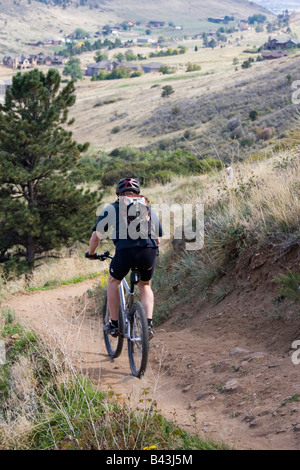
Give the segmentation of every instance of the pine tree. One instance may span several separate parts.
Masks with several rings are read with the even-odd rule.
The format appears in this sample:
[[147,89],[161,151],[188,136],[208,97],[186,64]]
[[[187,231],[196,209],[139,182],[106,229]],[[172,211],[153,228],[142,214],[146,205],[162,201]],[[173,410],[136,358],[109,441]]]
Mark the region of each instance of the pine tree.
[[86,240],[95,216],[95,194],[77,188],[68,176],[79,163],[80,153],[89,148],[87,143],[81,145],[73,141],[71,132],[66,129],[73,121],[67,121],[69,108],[75,103],[74,84],[71,80],[62,90],[60,86],[60,76],[57,70],[49,69],[47,75],[35,69],[24,73],[19,72],[14,76],[11,89],[7,90],[4,105],[0,105],[0,260],[8,271],[12,266],[18,274],[25,272],[32,273],[37,261],[46,256],[53,255],[53,252],[78,240]]

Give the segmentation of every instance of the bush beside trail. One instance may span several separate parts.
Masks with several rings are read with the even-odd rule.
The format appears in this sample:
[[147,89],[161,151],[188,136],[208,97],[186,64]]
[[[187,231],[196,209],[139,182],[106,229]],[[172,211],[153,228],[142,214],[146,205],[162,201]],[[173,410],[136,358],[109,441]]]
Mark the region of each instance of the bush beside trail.
[[115,184],[123,176],[125,167],[127,176],[133,176],[139,179],[143,186],[155,183],[164,184],[171,181],[172,178],[179,175],[183,176],[204,174],[214,169],[221,169],[223,165],[221,161],[213,158],[207,158],[199,159],[198,156],[188,151],[178,150],[171,151],[159,150],[141,150],[128,147],[114,149],[110,154],[104,153],[94,156],[83,157],[78,167],[74,169],[70,175],[70,179],[77,183],[85,182],[90,183],[95,181],[100,182],[102,187],[105,188]]

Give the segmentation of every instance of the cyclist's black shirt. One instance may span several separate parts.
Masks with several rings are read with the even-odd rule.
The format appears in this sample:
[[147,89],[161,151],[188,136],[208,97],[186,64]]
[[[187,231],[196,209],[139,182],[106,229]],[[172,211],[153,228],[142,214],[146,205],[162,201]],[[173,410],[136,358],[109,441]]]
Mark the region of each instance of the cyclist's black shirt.
[[[151,232],[146,238],[138,238],[134,239],[130,237],[127,230],[124,237],[124,233],[122,225],[122,215],[120,218],[119,209],[119,203],[117,200],[116,202],[107,206],[101,213],[98,218],[96,223],[92,229],[92,231],[96,231],[101,234],[101,238],[106,237],[112,239],[118,251],[120,250],[137,247],[148,247],[157,248],[158,246],[156,239],[162,236],[163,232],[158,216],[150,208]],[[112,227],[113,231],[110,235],[109,232]],[[121,237],[120,232],[123,234]]]

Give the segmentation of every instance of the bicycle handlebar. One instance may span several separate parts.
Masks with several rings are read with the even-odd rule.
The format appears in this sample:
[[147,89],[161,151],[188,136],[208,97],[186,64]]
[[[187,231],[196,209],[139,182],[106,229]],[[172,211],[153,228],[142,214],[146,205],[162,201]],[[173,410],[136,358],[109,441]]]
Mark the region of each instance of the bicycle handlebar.
[[87,252],[85,253],[85,257],[92,260],[96,260],[104,261],[108,258],[112,259],[113,257],[110,255],[110,251],[106,251],[105,253],[101,254],[96,253],[92,255],[89,255],[89,252]]

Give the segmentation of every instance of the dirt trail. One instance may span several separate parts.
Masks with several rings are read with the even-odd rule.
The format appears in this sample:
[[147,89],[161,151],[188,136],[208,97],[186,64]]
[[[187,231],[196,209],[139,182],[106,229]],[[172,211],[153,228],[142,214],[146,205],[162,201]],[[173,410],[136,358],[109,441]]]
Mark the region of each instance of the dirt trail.
[[[75,365],[88,375],[104,390],[110,387],[134,405],[146,390],[156,400],[163,415],[175,421],[189,432],[196,432],[204,438],[224,443],[236,449],[300,449],[300,404],[295,397],[300,391],[299,379],[300,367],[293,364],[289,353],[269,347],[256,333],[252,333],[253,322],[235,329],[236,318],[227,314],[232,311],[229,300],[216,308],[212,315],[211,310],[175,312],[173,319],[156,329],[155,338],[151,341],[150,360],[146,374],[141,380],[133,378],[130,373],[126,346],[121,357],[112,362],[107,356],[100,329],[99,317],[91,315],[90,299],[86,291],[94,286],[95,281],[88,281],[75,285],[58,287],[52,290],[11,296],[7,302],[15,311],[17,318],[50,340],[62,344]],[[237,297],[235,303],[237,310],[239,305]]]

